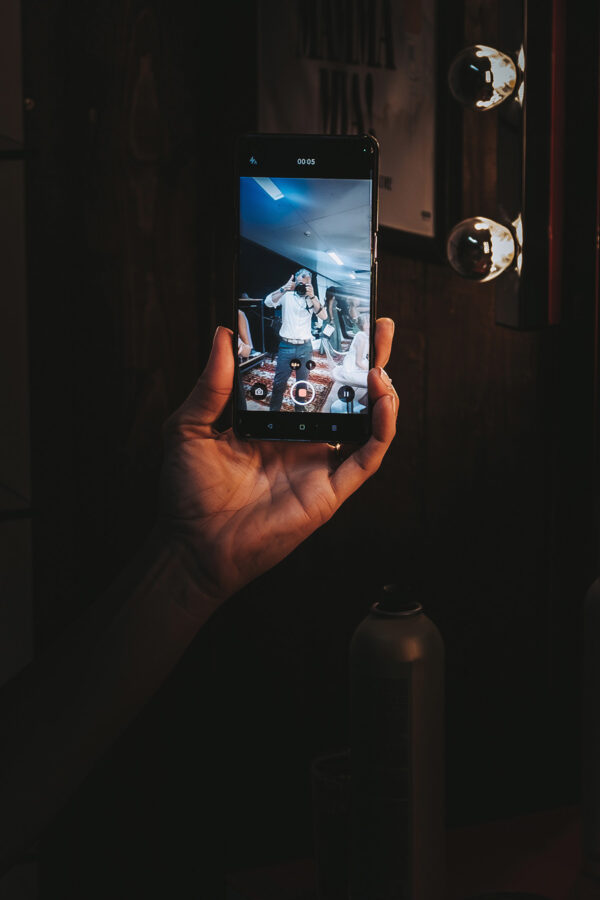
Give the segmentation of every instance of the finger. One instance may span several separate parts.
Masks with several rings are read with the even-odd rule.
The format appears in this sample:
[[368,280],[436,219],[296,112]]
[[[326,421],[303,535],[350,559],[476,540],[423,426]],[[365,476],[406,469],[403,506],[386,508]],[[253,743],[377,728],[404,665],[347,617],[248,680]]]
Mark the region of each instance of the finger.
[[389,360],[395,328],[395,324],[393,320],[389,318],[380,318],[376,320],[375,335],[375,358],[374,365],[384,367]]
[[180,428],[187,426],[210,426],[217,420],[223,411],[232,391],[235,364],[232,343],[232,331],[220,325],[215,333],[209,359],[203,372],[189,396],[166,424]]
[[398,406],[398,398],[391,382],[382,368],[375,368],[370,371],[368,376],[369,396],[373,404],[372,413],[372,433],[368,441],[339,466],[331,478],[332,487],[340,504],[344,501],[377,471],[395,435]]

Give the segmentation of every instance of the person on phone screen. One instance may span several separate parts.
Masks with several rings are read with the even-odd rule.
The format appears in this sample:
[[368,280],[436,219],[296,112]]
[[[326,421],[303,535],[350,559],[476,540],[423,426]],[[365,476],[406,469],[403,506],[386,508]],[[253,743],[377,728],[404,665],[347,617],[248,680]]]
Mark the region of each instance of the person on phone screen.
[[[327,312],[314,292],[311,273],[304,267],[290,277],[287,283],[266,296],[264,303],[268,307],[273,308],[282,307],[282,320],[276,367],[270,404],[270,411],[279,411],[282,404],[284,392],[291,374],[295,373],[296,381],[308,381],[308,371],[305,364],[312,358],[312,337],[311,324],[313,314],[324,321],[327,317]],[[298,410],[304,408],[298,404]]]
[[324,335],[324,339],[328,340],[331,348],[338,352],[342,352],[342,331],[339,317],[338,302],[333,285],[326,288],[325,304],[328,316],[327,324],[333,329],[329,335]]
[[366,389],[369,366],[369,317],[365,315],[360,315],[357,320],[358,331],[354,337],[341,365],[337,366],[332,373],[334,380]]

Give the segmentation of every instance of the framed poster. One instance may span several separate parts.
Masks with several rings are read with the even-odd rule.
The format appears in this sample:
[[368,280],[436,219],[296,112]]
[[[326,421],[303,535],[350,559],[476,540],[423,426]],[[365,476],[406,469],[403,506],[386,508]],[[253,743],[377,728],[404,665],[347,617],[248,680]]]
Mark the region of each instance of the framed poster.
[[[410,254],[445,258],[445,241],[450,222],[449,210],[456,212],[460,186],[460,124],[453,128],[448,120],[458,105],[450,99],[446,77],[451,50],[450,27],[462,29],[462,3],[443,4],[437,0],[386,0],[340,3],[329,0],[285,4],[274,0],[258,0],[258,127],[261,132],[341,134],[370,132],[380,144],[380,223],[382,243]],[[453,165],[452,177],[448,177],[449,165]]]

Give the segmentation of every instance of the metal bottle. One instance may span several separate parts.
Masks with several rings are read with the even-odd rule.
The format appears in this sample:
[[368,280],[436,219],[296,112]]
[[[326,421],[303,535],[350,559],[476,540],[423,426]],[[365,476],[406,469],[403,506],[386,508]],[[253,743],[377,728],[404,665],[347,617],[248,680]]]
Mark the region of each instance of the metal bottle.
[[420,601],[396,586],[388,585],[354,633],[350,647],[350,725],[351,807],[350,900],[442,900],[445,892],[444,669],[444,644],[438,628],[424,613]]

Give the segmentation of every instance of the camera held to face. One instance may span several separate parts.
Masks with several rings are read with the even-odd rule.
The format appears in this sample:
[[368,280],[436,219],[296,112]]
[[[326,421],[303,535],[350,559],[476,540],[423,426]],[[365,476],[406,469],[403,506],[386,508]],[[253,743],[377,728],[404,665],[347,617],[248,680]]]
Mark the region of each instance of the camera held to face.
[[305,296],[307,291],[307,286],[305,283],[301,282],[297,282],[295,285],[295,292],[300,296]]

